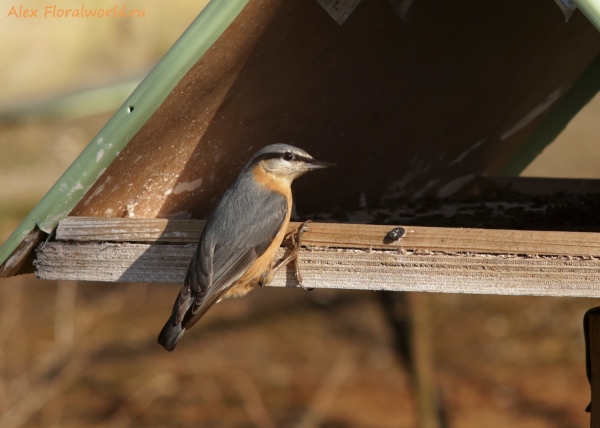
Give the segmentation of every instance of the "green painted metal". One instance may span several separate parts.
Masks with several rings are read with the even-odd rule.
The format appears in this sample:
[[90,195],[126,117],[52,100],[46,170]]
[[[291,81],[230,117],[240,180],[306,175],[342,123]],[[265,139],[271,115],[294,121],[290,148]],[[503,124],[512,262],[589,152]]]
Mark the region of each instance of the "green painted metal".
[[572,0],[587,18],[591,22],[593,23],[598,30],[600,30],[600,0]]
[[600,90],[600,56],[597,56],[575,83],[559,100],[539,126],[513,157],[506,163],[498,174],[504,176],[517,176],[561,133],[570,121]]
[[68,214],[120,152],[151,116],[185,74],[215,42],[250,0],[212,0],[150,73],[141,83],[79,156],[0,248],[0,266],[4,263],[22,241],[36,225],[44,232],[51,233],[61,219]]

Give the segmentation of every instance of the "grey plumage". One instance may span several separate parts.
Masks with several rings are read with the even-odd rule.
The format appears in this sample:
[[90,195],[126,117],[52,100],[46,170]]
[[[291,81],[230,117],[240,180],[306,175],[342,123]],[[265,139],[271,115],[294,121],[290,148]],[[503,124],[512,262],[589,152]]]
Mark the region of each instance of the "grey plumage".
[[[268,146],[257,152],[245,166],[235,181],[227,190],[209,217],[198,246],[188,269],[184,284],[174,305],[172,314],[159,335],[158,342],[170,352],[174,349],[185,330],[195,324],[215,302],[219,300],[244,274],[256,259],[265,253],[282,227],[289,207],[285,196],[278,192],[270,191],[256,182],[252,176],[252,169],[259,161],[271,158],[283,153],[292,153],[308,165],[313,162],[313,169],[322,167],[306,152],[295,147],[283,144]],[[295,178],[310,169],[309,167],[291,179]]]

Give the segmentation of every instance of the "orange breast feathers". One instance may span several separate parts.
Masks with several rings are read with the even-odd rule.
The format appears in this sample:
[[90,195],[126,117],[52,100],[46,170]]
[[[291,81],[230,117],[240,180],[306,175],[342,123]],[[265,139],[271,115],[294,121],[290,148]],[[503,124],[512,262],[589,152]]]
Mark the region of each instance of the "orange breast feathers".
[[279,178],[267,173],[259,162],[252,170],[252,174],[256,182],[271,191],[279,193],[285,197],[288,202],[288,214],[292,204],[291,181],[281,178]]

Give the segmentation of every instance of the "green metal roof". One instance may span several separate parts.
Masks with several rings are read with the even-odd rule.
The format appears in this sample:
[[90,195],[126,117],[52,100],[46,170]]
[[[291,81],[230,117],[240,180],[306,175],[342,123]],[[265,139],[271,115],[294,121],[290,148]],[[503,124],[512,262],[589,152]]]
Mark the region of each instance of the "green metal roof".
[[582,12],[586,16],[589,21],[593,23],[596,28],[600,30],[600,0],[571,0]]

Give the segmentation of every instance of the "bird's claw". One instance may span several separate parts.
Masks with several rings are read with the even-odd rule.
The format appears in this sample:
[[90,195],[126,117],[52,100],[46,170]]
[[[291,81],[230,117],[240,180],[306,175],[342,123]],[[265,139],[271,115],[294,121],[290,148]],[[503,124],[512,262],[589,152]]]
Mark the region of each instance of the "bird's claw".
[[309,288],[304,286],[302,277],[299,270],[299,253],[302,243],[302,234],[310,229],[307,224],[311,220],[307,220],[299,226],[295,232],[290,232],[289,236],[292,243],[292,248],[289,254],[272,269],[271,274],[277,271],[291,262],[294,261],[295,277],[298,283],[299,287],[306,291],[310,291],[314,288]]
[[310,227],[307,224],[313,221],[307,220],[301,224],[298,228],[295,233],[293,231],[291,234],[291,238],[293,246],[293,251],[296,252],[301,248],[302,242],[302,237],[305,231],[310,231]]
[[312,287],[308,287],[304,286],[302,282],[300,281],[298,281],[298,284],[301,289],[305,291],[311,291],[315,289]]
[[303,280],[301,274],[299,270],[299,251],[301,247],[302,243],[302,236],[305,232],[310,230],[309,226],[306,224],[312,221],[308,220],[301,224],[296,232],[295,237],[293,233],[292,237],[294,258],[295,274],[296,279],[298,283],[299,287],[306,291],[312,291],[314,288],[305,287],[303,284]]

